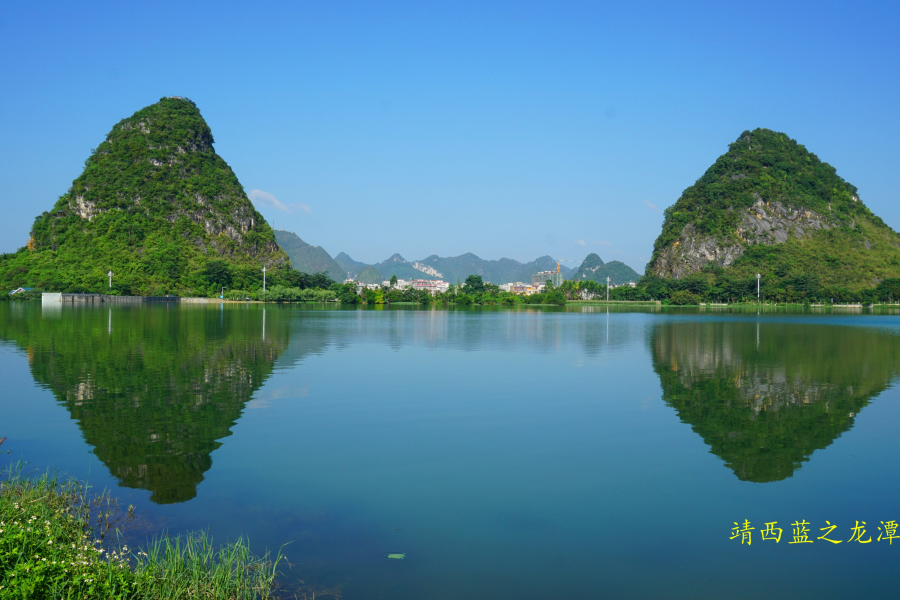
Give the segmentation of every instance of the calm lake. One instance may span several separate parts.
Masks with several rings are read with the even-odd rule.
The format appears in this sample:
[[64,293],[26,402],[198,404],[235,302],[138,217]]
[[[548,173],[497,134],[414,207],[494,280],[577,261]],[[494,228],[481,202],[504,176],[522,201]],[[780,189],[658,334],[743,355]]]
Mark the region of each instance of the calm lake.
[[[900,391],[900,315],[772,314],[678,311],[616,312],[599,306],[558,309],[348,309],[248,304],[48,308],[38,303],[0,302],[0,432],[3,464],[22,458],[39,470],[54,468],[111,491],[159,531],[208,530],[218,542],[246,535],[257,552],[282,549],[292,565],[284,571],[300,597],[357,599],[744,598],[895,597],[900,540],[887,540],[891,521],[900,522]],[[783,531],[779,541],[762,538],[767,522]],[[732,528],[752,526],[749,546]],[[404,560],[385,560],[385,553],[405,553]]]

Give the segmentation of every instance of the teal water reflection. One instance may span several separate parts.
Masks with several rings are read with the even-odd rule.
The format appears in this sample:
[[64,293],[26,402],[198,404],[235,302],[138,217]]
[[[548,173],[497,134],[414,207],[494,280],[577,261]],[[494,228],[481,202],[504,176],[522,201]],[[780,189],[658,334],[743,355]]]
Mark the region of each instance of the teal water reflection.
[[778,326],[757,321],[715,321],[663,322],[653,328],[650,341],[655,369],[663,386],[663,398],[741,480],[760,482],[778,481],[790,477],[815,450],[825,448],[852,426],[855,418],[871,399],[885,390],[900,373],[900,344],[895,333],[869,327],[851,327],[818,323],[797,323]]
[[[737,546],[728,537],[734,520],[818,523],[827,519],[845,529],[858,520],[897,519],[895,466],[900,408],[895,382],[900,364],[900,331],[893,316],[706,314],[688,310],[632,312],[605,308],[421,310],[406,306],[378,310],[259,305],[42,309],[40,305],[0,303],[0,434],[13,454],[108,486],[175,531],[206,527],[220,540],[247,534],[258,549],[286,546],[296,593],[328,598],[656,598],[660,597],[807,598],[889,594],[893,548],[877,544],[854,547]],[[407,553],[403,562],[380,558],[385,552]]]

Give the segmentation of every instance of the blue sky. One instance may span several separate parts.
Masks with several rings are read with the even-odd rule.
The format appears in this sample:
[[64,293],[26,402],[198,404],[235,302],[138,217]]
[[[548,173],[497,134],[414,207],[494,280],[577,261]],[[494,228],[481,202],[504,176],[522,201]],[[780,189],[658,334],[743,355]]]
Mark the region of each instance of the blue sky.
[[343,250],[359,261],[379,262],[397,251],[409,260],[473,252],[483,258],[530,260],[547,253],[576,267],[589,251],[643,270],[661,226],[662,214],[746,128],[766,127],[787,133],[836,168],[841,176],[858,187],[863,201],[895,229],[899,229],[900,91],[900,4],[833,2],[677,3],[455,2],[92,3],[8,2],[0,15],[0,184],[0,252],[24,246],[33,218],[50,207],[80,173],[85,158],[117,121],[169,94],[193,98],[214,132],[217,152],[230,164],[266,219],[335,254]]

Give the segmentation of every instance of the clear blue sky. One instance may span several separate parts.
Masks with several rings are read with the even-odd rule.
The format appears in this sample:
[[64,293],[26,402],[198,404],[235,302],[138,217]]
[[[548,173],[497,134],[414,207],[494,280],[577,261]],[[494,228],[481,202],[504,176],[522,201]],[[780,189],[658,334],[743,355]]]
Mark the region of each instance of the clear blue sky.
[[839,174],[859,188],[862,200],[895,229],[900,229],[900,109],[900,4],[847,2],[632,2],[626,3],[490,2],[156,2],[10,2],[0,13],[0,175],[3,217],[0,221],[0,252],[24,246],[33,218],[51,206],[83,169],[83,161],[117,121],[169,94],[193,98],[214,132],[217,152],[230,164],[268,221],[336,254],[343,250],[359,261],[378,262],[399,251],[408,260],[473,252],[483,258],[530,260],[547,253],[575,267],[590,251],[643,270],[661,225],[662,213],[746,129],[765,127],[785,132],[837,168]]

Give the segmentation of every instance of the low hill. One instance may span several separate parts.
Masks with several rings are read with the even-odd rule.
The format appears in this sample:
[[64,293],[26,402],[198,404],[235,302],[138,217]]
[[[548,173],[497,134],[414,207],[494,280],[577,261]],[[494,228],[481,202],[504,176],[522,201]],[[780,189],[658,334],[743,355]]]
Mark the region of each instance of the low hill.
[[638,282],[641,276],[626,264],[619,261],[612,261],[605,263],[596,253],[592,253],[587,256],[579,267],[567,278],[572,280],[593,281],[606,285],[608,276],[610,280],[610,284],[617,286],[630,282]]
[[503,283],[516,282],[530,283],[532,280],[532,276],[540,272],[556,270],[558,265],[564,279],[572,279],[573,270],[561,264],[550,256],[546,255],[528,263],[522,265],[518,272]]
[[[784,134],[766,129],[743,132],[694,185],[685,190],[675,204],[666,210],[662,232],[656,241],[647,272],[652,277],[674,279],[693,278],[722,289],[726,297],[741,296],[751,287],[755,293],[755,273],[760,273],[767,288],[787,290],[789,296],[815,298],[850,290],[871,289],[887,278],[900,278],[900,236],[865,206],[855,187],[841,178],[833,167]],[[737,291],[731,292],[723,288],[731,286]]]
[[232,170],[214,150],[212,133],[194,102],[181,98],[164,98],[116,124],[86,160],[84,171],[50,209],[36,218],[27,247],[0,257],[0,285],[10,289],[20,286],[36,287],[53,291],[107,291],[107,271],[113,271],[114,290],[124,293],[158,295],[169,293],[182,295],[212,290],[219,282],[206,279],[208,261],[228,269],[229,280],[245,286],[262,278],[262,267],[277,271],[288,266],[288,258],[276,242],[272,229],[254,208]]
[[369,265],[368,264],[353,260],[350,256],[343,252],[334,257],[335,262],[341,267],[343,272],[348,273],[351,277],[355,277],[362,270]]
[[305,242],[294,233],[283,230],[275,230],[275,237],[280,247],[286,252],[290,259],[292,267],[296,270],[311,274],[324,272],[332,279],[339,282],[346,280],[347,272],[320,246],[313,246]]
[[354,277],[357,281],[367,284],[380,284],[385,280],[379,271],[373,265],[367,265],[355,274]]

